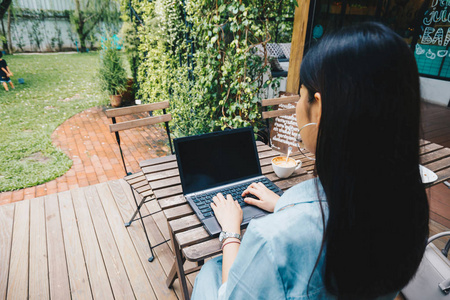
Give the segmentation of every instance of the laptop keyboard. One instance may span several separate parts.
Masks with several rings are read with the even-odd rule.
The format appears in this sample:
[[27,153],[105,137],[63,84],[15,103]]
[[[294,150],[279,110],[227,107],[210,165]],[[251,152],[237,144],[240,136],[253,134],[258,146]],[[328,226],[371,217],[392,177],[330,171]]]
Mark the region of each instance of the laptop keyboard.
[[[249,183],[246,183],[241,185],[235,186],[218,191],[216,191],[209,193],[198,194],[194,196],[191,196],[191,198],[203,215],[205,217],[209,217],[215,215],[211,207],[211,203],[214,201],[211,199],[219,193],[222,193],[225,197],[229,194],[239,203],[241,207],[248,205],[244,202],[244,198],[241,196],[244,190],[248,187]],[[266,178],[261,179],[254,182],[261,182],[268,188],[281,196],[281,192],[279,188],[274,185],[271,181]],[[249,194],[245,197],[250,198],[258,199],[257,197],[251,194]]]

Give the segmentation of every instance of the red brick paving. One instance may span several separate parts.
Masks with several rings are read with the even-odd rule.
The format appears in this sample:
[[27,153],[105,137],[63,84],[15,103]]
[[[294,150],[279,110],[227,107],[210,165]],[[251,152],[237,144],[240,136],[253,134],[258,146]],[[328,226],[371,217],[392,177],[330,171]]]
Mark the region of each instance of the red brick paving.
[[[73,162],[72,167],[64,175],[44,184],[11,192],[0,193],[0,205],[55,193],[117,179],[122,178],[125,174],[118,146],[114,134],[109,132],[110,120],[105,116],[103,107],[94,107],[86,110],[72,117],[59,126],[52,135],[53,144],[69,156]],[[139,171],[139,162],[143,160],[166,155],[170,153],[167,136],[164,128],[155,125],[120,132],[122,147],[128,171],[133,173]],[[123,118],[117,118],[118,123],[128,119],[138,118],[138,116]]]

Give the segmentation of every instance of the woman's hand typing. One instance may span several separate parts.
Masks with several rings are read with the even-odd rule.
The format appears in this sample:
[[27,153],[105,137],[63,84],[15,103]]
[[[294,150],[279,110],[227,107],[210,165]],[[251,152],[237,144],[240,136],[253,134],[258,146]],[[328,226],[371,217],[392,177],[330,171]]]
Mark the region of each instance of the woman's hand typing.
[[[269,212],[273,212],[277,202],[280,197],[275,193],[267,188],[264,184],[260,182],[261,183],[253,183],[241,194],[247,204],[256,206],[264,210]],[[250,194],[256,196],[259,200],[252,198],[248,198],[250,197],[244,198]]]
[[242,222],[243,218],[243,212],[238,202],[234,200],[231,195],[227,195],[226,198],[220,193],[213,197],[213,203],[211,203],[211,207],[213,210],[217,220],[221,226],[223,231],[231,232],[240,234],[240,226]]

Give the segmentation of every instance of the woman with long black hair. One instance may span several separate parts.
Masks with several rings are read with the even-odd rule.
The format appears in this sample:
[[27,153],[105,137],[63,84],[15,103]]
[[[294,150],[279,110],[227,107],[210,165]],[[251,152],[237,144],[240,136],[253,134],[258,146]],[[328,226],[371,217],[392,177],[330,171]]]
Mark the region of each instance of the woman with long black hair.
[[364,23],[338,31],[325,37],[304,56],[300,73],[301,89],[296,111],[301,143],[316,156],[315,172],[318,177],[294,186],[280,198],[262,185],[254,183],[243,193],[252,193],[260,199],[246,198],[246,202],[274,213],[251,222],[241,243],[239,234],[242,212],[231,196],[218,194],[214,199],[212,207],[223,231],[223,256],[207,262],[197,277],[192,298],[200,299],[393,299],[413,276],[419,265],[426,245],[429,215],[427,197],[419,174],[419,145],[420,99],[419,77],[413,53],[400,37],[383,25],[375,23]]

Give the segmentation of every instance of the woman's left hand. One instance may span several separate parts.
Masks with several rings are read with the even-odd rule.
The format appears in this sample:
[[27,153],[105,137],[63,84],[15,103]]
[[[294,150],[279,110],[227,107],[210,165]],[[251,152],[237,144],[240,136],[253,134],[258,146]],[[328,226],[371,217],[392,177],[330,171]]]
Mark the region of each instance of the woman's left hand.
[[223,231],[231,232],[240,234],[240,225],[243,219],[243,212],[238,202],[233,199],[231,195],[227,195],[226,198],[220,193],[213,197],[213,203],[211,203],[211,207],[213,210],[217,220],[221,226]]

